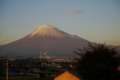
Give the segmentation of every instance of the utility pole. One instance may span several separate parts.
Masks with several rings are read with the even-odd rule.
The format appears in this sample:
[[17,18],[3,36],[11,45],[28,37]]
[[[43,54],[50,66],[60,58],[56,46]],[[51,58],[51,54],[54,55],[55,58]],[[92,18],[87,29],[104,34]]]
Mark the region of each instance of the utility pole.
[[30,70],[31,68],[31,58],[30,60]]
[[3,64],[5,64],[6,77],[6,80],[8,80],[8,58],[7,60],[8,55],[6,55],[6,60],[5,57],[3,57],[1,56],[0,58],[3,58],[3,59],[0,59],[1,60]]
[[6,66],[6,80],[8,80],[8,61],[7,59]]

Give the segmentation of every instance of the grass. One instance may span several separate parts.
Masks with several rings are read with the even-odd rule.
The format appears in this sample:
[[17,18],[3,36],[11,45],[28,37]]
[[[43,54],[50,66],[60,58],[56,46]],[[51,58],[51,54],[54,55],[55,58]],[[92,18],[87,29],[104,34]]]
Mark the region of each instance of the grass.
[[[50,78],[10,78],[7,80],[50,80]],[[0,80],[6,80],[5,77],[3,78],[4,77],[0,78]]]
[[[50,76],[48,79],[48,77],[46,78],[42,78],[40,77],[39,79],[37,75],[14,75],[12,76],[13,75],[9,76],[8,80],[51,80]],[[55,74],[55,72],[43,72],[38,75],[44,74],[45,74],[45,73],[49,75],[50,74]],[[1,77],[0,76],[0,80],[6,80],[5,76]]]
[[[37,76],[33,75],[21,75],[23,76],[19,75],[17,76],[9,76],[8,80],[50,80],[50,78],[37,78]],[[0,80],[6,80],[6,77],[0,77]]]

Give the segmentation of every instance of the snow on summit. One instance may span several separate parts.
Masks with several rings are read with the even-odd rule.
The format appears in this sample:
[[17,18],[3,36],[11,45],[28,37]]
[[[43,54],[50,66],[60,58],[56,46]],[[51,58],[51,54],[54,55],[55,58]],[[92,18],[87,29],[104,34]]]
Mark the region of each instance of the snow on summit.
[[36,35],[43,36],[48,36],[61,37],[70,37],[72,36],[62,31],[51,25],[49,25],[45,24],[45,25],[40,26],[35,29],[35,31],[30,34],[30,37],[32,37]]

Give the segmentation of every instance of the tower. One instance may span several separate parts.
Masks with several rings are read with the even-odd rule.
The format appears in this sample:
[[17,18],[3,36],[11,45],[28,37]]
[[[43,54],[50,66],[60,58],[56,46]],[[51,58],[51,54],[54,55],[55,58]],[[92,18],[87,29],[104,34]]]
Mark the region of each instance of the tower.
[[42,53],[42,51],[40,51],[40,59],[42,59],[43,58]]
[[46,59],[46,51],[44,54],[44,59]]

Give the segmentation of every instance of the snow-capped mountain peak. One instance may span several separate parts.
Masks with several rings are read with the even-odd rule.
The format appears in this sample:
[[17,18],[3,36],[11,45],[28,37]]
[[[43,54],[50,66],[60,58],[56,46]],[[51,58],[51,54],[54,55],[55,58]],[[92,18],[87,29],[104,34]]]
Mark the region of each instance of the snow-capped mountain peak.
[[43,36],[49,36],[62,37],[70,37],[72,36],[62,31],[51,25],[49,25],[45,24],[45,25],[40,26],[35,29],[35,31],[30,34],[30,37],[32,37],[36,35]]

